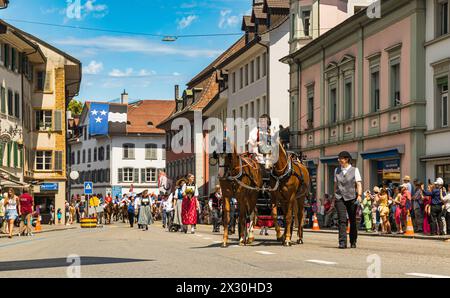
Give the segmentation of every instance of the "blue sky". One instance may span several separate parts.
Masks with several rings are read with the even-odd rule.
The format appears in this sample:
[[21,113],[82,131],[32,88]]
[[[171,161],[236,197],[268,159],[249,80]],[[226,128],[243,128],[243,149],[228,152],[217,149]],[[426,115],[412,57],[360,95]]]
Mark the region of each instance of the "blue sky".
[[61,25],[87,27],[130,32],[140,32],[164,35],[176,35],[240,33],[242,15],[249,13],[251,6],[251,0],[104,0],[11,0],[8,10],[0,11],[0,17],[14,25],[52,44],[79,59],[83,64],[83,79],[79,99],[104,101],[118,98],[123,89],[127,90],[131,99],[173,99],[174,85],[179,83],[183,89],[185,84],[224,50],[237,40],[239,36],[187,38],[179,38],[175,43],[161,42],[161,38],[128,34],[91,31],[47,26],[25,23],[17,20],[43,22]]

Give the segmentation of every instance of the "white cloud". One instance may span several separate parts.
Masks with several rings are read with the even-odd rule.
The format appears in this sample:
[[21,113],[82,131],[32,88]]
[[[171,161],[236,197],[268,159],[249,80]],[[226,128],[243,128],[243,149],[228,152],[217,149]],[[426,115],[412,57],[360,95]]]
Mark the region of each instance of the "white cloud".
[[190,26],[194,21],[198,19],[198,16],[194,15],[190,15],[186,17],[184,17],[178,21],[178,29],[184,29]]
[[114,69],[108,74],[110,77],[119,78],[141,77],[147,77],[151,76],[156,75],[156,72],[152,70],[151,71],[145,70],[147,69],[142,69],[138,71],[134,71],[134,69],[132,68],[128,68],[124,71],[118,69]]
[[175,72],[174,71],[173,76],[181,76],[181,74],[177,72]]
[[83,0],[67,0],[66,8],[64,10],[63,14],[66,14],[65,21],[66,22],[71,19],[82,20],[89,15],[91,15],[96,18],[102,18],[108,14],[108,6],[105,4],[96,4],[96,0],[86,0],[83,5]]
[[224,51],[222,50],[184,48],[180,47],[175,44],[170,45],[153,42],[143,38],[126,37],[99,36],[101,37],[89,38],[77,38],[71,37],[64,39],[54,41],[54,43],[60,45],[77,47],[84,50],[88,49],[92,51],[105,52],[132,53],[138,53],[150,55],[172,55],[188,57],[210,57],[208,58],[216,57]]
[[100,73],[103,69],[103,63],[102,63],[94,60],[90,62],[89,65],[83,68],[83,72],[86,74],[89,74],[94,75]]
[[232,11],[233,10],[227,9],[225,10],[221,10],[220,15],[221,16],[219,22],[219,28],[224,29],[230,27],[234,27],[239,24],[239,16],[235,15],[231,15]]

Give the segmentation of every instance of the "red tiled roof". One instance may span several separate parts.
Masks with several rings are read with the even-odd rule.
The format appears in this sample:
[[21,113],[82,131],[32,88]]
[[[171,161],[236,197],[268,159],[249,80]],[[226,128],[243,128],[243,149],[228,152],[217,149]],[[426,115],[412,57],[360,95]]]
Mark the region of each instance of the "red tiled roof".
[[[175,109],[175,100],[143,100],[136,103],[129,105],[128,110],[128,121],[132,124],[127,126],[127,133],[142,133],[165,134],[164,130],[156,128],[159,124],[173,113]],[[150,122],[153,125],[149,126]]]
[[289,0],[265,0],[265,5],[266,5],[271,8],[280,8],[289,9],[290,7],[290,5]]

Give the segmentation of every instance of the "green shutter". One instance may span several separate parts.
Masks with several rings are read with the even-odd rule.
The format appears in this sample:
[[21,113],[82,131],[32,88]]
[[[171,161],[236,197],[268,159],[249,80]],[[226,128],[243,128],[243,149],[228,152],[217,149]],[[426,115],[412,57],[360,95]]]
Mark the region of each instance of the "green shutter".
[[11,165],[11,150],[12,146],[10,142],[7,145],[7,167],[10,167]]
[[3,166],[4,149],[4,144],[2,143],[0,143],[0,167]]
[[6,112],[6,89],[3,87],[1,87],[1,112],[5,114]]
[[18,151],[18,146],[16,142],[13,142],[13,154],[14,168],[17,168],[19,164]]

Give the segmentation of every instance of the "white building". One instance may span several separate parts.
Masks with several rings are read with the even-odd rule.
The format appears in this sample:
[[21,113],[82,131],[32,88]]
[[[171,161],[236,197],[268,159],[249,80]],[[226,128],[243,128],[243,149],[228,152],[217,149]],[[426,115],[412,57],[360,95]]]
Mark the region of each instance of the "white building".
[[128,120],[125,133],[111,133],[106,136],[89,136],[89,101],[84,108],[80,120],[78,132],[70,142],[70,153],[71,171],[78,171],[80,177],[75,181],[70,182],[71,195],[82,195],[84,191],[84,182],[92,181],[94,185],[94,193],[120,195],[128,192],[132,186],[136,194],[145,190],[156,193],[158,192],[158,177],[160,172],[165,170],[166,166],[165,147],[165,133],[155,127],[172,113],[175,107],[174,101],[151,100],[142,100],[128,105],[128,96],[124,92],[121,104],[109,104],[119,106],[127,106],[128,110],[127,114]]
[[449,15],[450,13],[449,0],[426,0],[426,42],[425,46],[426,56],[426,89],[427,111],[426,116],[427,120],[426,145],[426,155],[422,159],[426,164],[426,177],[433,181],[438,177],[444,178],[446,184],[450,184],[450,108],[448,96],[448,88],[450,68],[450,26]]
[[[227,116],[235,119],[240,118],[246,120],[250,118],[258,119],[263,114],[269,114],[274,122],[287,126],[289,122],[289,91],[289,66],[282,64],[279,60],[289,52],[289,1],[266,1],[254,0],[251,16],[244,16],[242,28],[245,33],[245,46],[235,55],[229,58],[219,67],[228,74],[228,85],[227,94],[220,97],[227,99]],[[240,127],[245,130],[245,139],[247,139],[251,127]],[[240,149],[244,150],[242,144]]]

